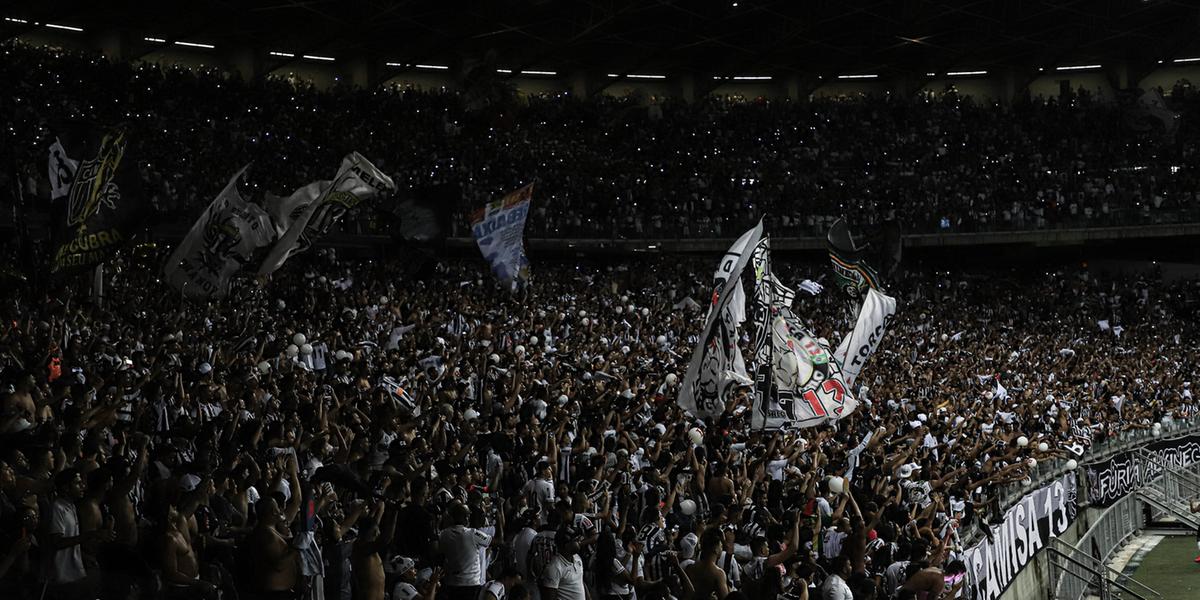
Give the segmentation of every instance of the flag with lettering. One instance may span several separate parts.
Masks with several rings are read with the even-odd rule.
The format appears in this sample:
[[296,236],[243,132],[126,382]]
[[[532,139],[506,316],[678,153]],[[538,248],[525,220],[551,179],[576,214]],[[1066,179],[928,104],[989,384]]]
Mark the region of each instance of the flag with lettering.
[[363,202],[395,190],[393,180],[356,151],[344,158],[333,181],[319,181],[308,184],[287,197],[268,197],[268,211],[273,219],[278,238],[257,272],[261,275],[267,275],[277,270],[292,256],[308,249],[316,240],[325,235],[342,216]]
[[229,182],[202,214],[168,259],[164,271],[168,281],[186,297],[197,298],[222,297],[227,293],[232,277],[251,261],[256,250],[269,244],[276,235],[270,218],[262,207],[246,202],[236,186],[246,169],[242,168]]
[[126,131],[119,127],[109,128],[89,127],[84,139],[78,146],[80,155],[91,157],[80,162],[76,169],[67,196],[65,235],[55,249],[50,270],[57,272],[67,269],[92,267],[101,263],[130,239],[147,213],[139,175]]
[[475,211],[472,217],[472,231],[482,255],[489,264],[493,273],[501,282],[510,285],[519,279],[528,279],[528,263],[524,242],[524,227],[529,210],[533,187],[531,183]]
[[745,314],[745,308],[732,305],[739,297],[743,303],[745,296],[736,292],[740,284],[740,277],[762,235],[762,221],[739,237],[722,258],[714,277],[714,290],[702,334],[694,350],[687,370],[681,383],[677,403],[695,416],[717,418],[723,413],[739,387],[749,381],[739,346],[739,316]]

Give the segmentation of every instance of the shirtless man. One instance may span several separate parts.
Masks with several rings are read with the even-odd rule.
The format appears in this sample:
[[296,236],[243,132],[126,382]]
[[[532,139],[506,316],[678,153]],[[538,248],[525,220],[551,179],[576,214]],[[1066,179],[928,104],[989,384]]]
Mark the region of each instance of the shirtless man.
[[138,542],[138,528],[134,504],[130,497],[130,493],[138,481],[142,472],[146,467],[148,459],[147,448],[149,437],[143,434],[137,434],[134,444],[138,452],[135,464],[128,468],[128,472],[114,474],[117,477],[107,495],[107,504],[111,512],[114,522],[116,536],[115,542],[131,548],[136,547]]
[[385,574],[379,553],[391,543],[397,521],[395,511],[388,511],[385,519],[385,503],[380,501],[367,519],[361,523],[361,531],[352,548],[352,567],[354,600],[383,600],[385,596]]
[[685,573],[692,584],[692,593],[685,595],[684,600],[706,600],[716,594],[716,600],[723,600],[730,592],[724,571],[718,566],[717,562],[724,545],[723,533],[718,529],[713,528],[705,531],[700,540],[700,556],[699,560],[685,569]]
[[298,597],[300,580],[299,552],[291,546],[286,535],[288,524],[294,520],[299,511],[301,497],[295,457],[289,457],[288,465],[292,494],[286,507],[282,510],[272,496],[264,496],[255,505],[258,520],[248,539],[254,562],[254,586],[264,599],[291,600]]
[[187,535],[180,528],[180,524],[186,522],[179,514],[173,505],[169,505],[165,521],[166,525],[163,540],[163,564],[162,571],[165,582],[175,591],[182,592],[183,597],[205,599],[216,599],[216,587],[212,584],[199,579],[199,568],[197,556]]

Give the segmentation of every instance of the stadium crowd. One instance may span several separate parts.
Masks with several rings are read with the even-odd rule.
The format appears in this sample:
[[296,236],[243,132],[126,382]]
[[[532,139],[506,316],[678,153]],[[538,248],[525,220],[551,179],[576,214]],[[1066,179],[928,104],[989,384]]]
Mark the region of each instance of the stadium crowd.
[[[0,48],[0,79],[11,92],[0,98],[0,110],[15,117],[3,131],[5,147],[14,152],[31,197],[45,196],[45,151],[67,119],[128,124],[161,218],[187,224],[236,171],[251,162],[250,182],[280,195],[316,179],[331,178],[342,156],[355,149],[374,159],[405,190],[445,184],[463,192],[454,222],[463,236],[469,211],[534,179],[539,185],[528,232],[534,237],[730,237],[764,214],[775,235],[820,235],[837,216],[853,211],[869,222],[895,218],[909,232],[995,230],[1165,222],[1197,219],[1197,128],[1189,117],[1197,111],[1200,96],[1184,83],[1165,93],[1171,106],[1183,116],[1173,137],[1132,118],[1128,104],[1081,90],[1067,97],[1027,100],[1005,107],[952,94],[906,99],[893,96],[741,102],[712,97],[688,104],[668,99],[580,98],[567,94],[516,99],[479,108],[467,93],[390,88],[363,90],[342,86],[323,91],[277,78],[247,82],[216,70],[109,62],[101,57],[7,43]],[[379,214],[362,210],[351,229],[380,231]]]
[[[1027,478],[1034,461],[1070,457],[1093,442],[1196,412],[1190,381],[1197,354],[1197,281],[1106,279],[1081,271],[958,274],[911,271],[889,283],[902,308],[861,378],[860,408],[834,425],[783,433],[748,433],[745,395],[716,422],[701,422],[682,414],[674,395],[699,329],[711,262],[647,260],[608,266],[536,264],[532,282],[520,296],[501,293],[478,262],[446,262],[418,278],[404,262],[341,261],[331,249],[297,257],[266,286],[239,280],[228,299],[210,304],[185,303],[158,279],[154,260],[119,259],[101,305],[63,285],[34,298],[27,286],[4,287],[0,351],[0,588],[8,598],[269,598],[513,600],[796,598],[830,599],[949,598],[963,582],[963,532],[984,529],[996,515],[995,488]],[[818,334],[834,340],[851,325],[855,306],[831,289],[796,299],[795,307]],[[776,262],[784,283],[819,277],[827,267]]]

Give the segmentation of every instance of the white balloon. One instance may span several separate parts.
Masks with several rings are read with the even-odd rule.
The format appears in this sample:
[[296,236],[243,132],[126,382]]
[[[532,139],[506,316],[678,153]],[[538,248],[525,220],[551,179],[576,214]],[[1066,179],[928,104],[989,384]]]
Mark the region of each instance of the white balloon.
[[636,310],[634,305],[631,304],[626,307],[627,312],[631,314],[635,313],[635,309]]
[[628,298],[630,298],[626,295],[622,295],[621,298],[621,302],[624,303],[628,302]]
[[1037,466],[1037,462],[1036,458],[1031,457],[1027,459],[1027,463],[1030,468],[1033,468]]
[[624,344],[621,348],[621,352],[624,354],[628,354],[631,350],[629,346]]
[[831,492],[836,493],[842,493],[844,490],[844,478],[835,476],[830,478],[828,482],[828,486]]
[[1029,439],[1025,436],[1022,435],[1017,438],[1017,443],[1018,447],[1026,447],[1029,443]]
[[278,300],[277,301],[277,307],[280,309],[284,309],[286,306],[285,300],[280,299]]
[[563,394],[558,397],[557,401],[559,405],[565,405],[569,400],[568,396],[564,394]]
[[693,445],[698,446],[703,442],[703,432],[698,428],[694,427],[688,431],[688,436],[689,440]]
[[587,312],[584,310],[580,310],[578,313],[580,317],[585,317],[587,316]]
[[1047,452],[1049,449],[1049,444],[1045,442],[1039,442],[1038,446],[1037,447],[1040,452]]
[[677,374],[672,373],[668,373],[665,378],[667,384],[672,386],[676,384],[678,380]]
[[642,307],[641,312],[642,316],[648,316],[650,312],[648,308]]
[[318,279],[319,283],[324,284],[327,282],[327,278],[324,276],[320,276]]
[[299,351],[301,355],[307,356],[312,354],[313,350],[312,344],[305,343],[300,346]]
[[590,324],[590,320],[588,318],[584,318],[581,320],[581,324],[586,327],[587,326]]
[[286,351],[287,356],[291,357],[295,357],[299,352],[299,347],[295,344],[291,344],[287,346]]
[[539,340],[537,336],[532,336],[531,335],[529,344],[535,346],[537,345]]
[[479,414],[472,408],[468,408],[463,414],[464,419],[469,421],[478,418]]
[[616,314],[621,314],[624,310],[624,308],[620,306],[617,306],[615,309]]
[[664,335],[659,335],[656,339],[656,344],[660,346],[662,346],[666,345],[668,341],[666,336]]
[[384,296],[380,296],[379,303],[382,305],[386,305],[389,301],[388,297]]
[[498,354],[494,353],[493,353],[488,356],[491,363],[499,363],[500,358]]
[[294,345],[301,346],[306,343],[307,339],[303,333],[296,333],[292,338]]
[[526,352],[526,348],[522,345],[519,345],[514,348],[515,353],[519,356],[523,356]]
[[270,371],[271,364],[267,361],[261,361],[257,366],[260,373],[265,374]]
[[1066,463],[1066,468],[1069,470],[1075,470],[1078,466],[1078,462],[1074,459],[1069,459]]
[[697,506],[694,501],[689,499],[685,499],[680,502],[680,510],[684,516],[688,516],[692,515],[697,511]]

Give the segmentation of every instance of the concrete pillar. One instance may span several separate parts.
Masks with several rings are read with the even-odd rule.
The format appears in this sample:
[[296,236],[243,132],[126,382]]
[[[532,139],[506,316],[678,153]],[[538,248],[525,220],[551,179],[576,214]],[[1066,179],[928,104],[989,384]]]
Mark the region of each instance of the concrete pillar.
[[379,83],[379,67],[378,62],[373,60],[366,55],[356,55],[347,60],[343,70],[343,76],[353,86],[364,89],[368,89],[372,88]]
[[785,97],[790,101],[797,102],[805,99],[806,95],[802,95],[802,88],[800,75],[790,74],[783,78],[782,84]]
[[696,75],[692,73],[686,73],[678,77],[678,92],[679,96],[684,102],[691,103],[695,101],[697,93],[696,84]]
[[1111,64],[1105,69],[1110,83],[1115,89],[1120,90],[1127,89],[1136,84],[1136,80],[1132,81],[1132,65],[1127,61],[1120,61]]
[[129,60],[129,46],[126,33],[118,30],[105,29],[101,31],[93,37],[95,47],[107,58],[113,61],[125,61]]
[[238,72],[243,80],[250,81],[254,79],[260,75],[263,68],[263,56],[253,48],[239,47],[226,54],[226,60],[232,70]]
[[583,70],[579,71],[574,71],[568,74],[567,78],[568,88],[571,94],[579,98],[586,98],[590,93],[592,88],[591,83],[593,75]]

